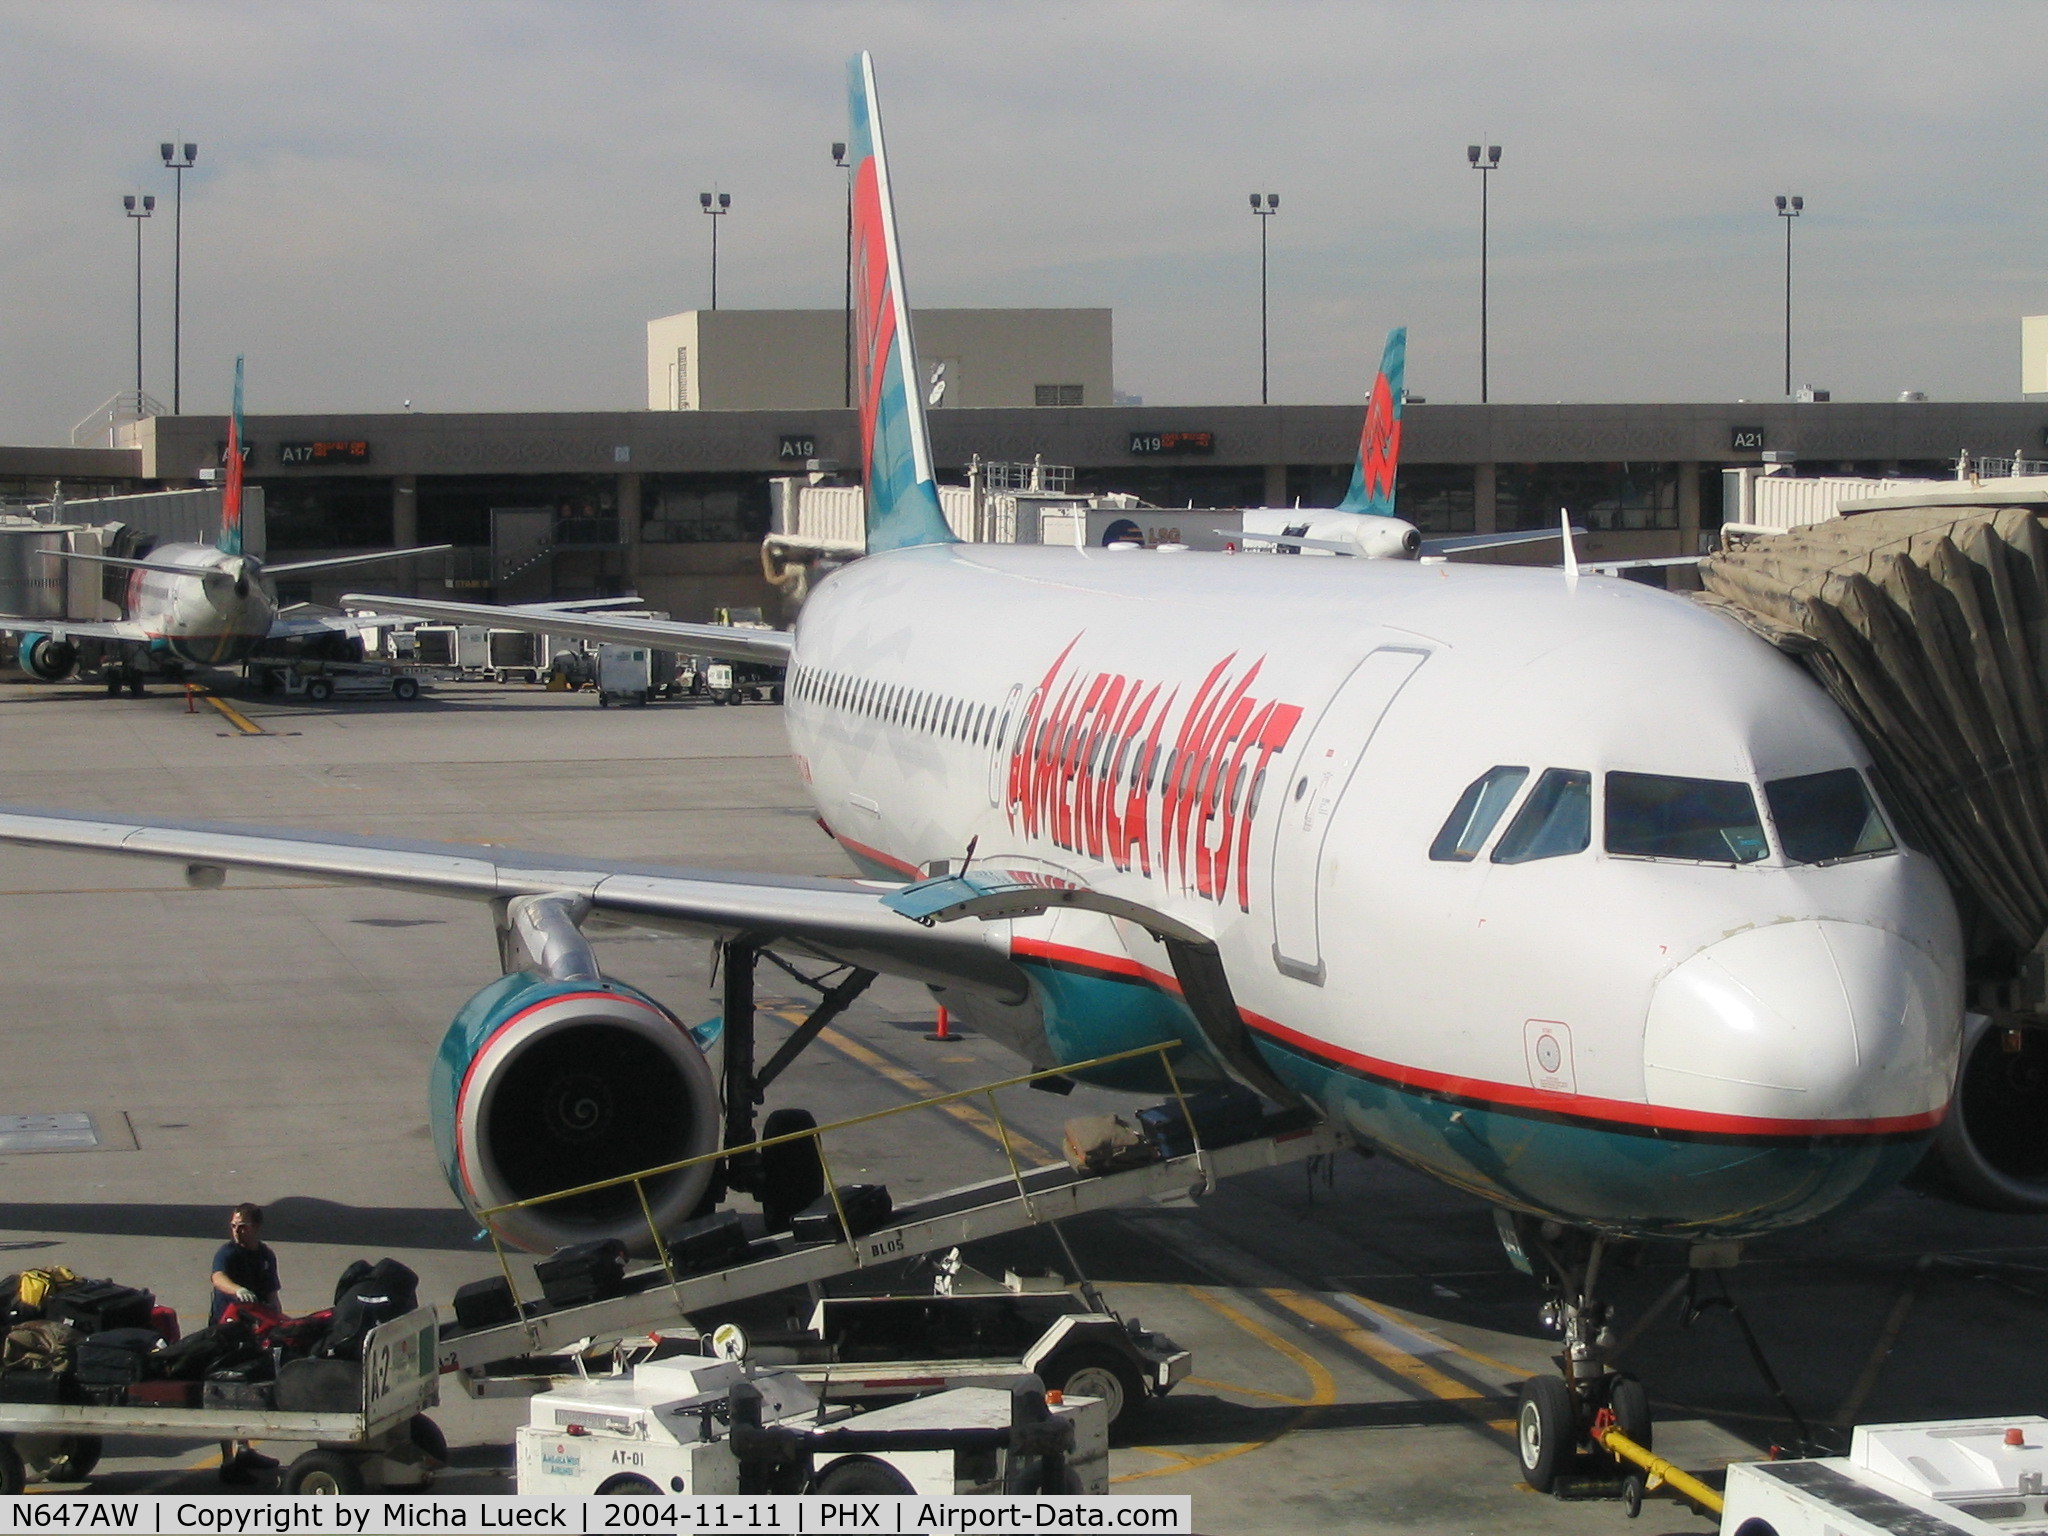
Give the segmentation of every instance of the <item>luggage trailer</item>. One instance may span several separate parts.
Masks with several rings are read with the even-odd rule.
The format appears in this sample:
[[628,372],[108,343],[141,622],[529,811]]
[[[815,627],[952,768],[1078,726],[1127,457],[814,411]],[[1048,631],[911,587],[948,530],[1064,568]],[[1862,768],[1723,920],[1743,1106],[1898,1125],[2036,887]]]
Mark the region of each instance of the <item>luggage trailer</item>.
[[[639,1338],[687,1324],[687,1317],[789,1288],[813,1285],[888,1264],[1139,1200],[1205,1194],[1219,1178],[1335,1154],[1353,1143],[1340,1126],[1285,1112],[1267,1117],[1261,1135],[1210,1148],[1195,1134],[1191,1151],[1120,1171],[1085,1176],[1062,1162],[1028,1169],[959,1187],[895,1210],[881,1227],[835,1241],[798,1244],[786,1234],[753,1242],[744,1261],[686,1273],[663,1246],[664,1263],[628,1274],[619,1293],[579,1305],[522,1304],[519,1319],[473,1328],[442,1324],[439,1364],[475,1396],[529,1395],[564,1377],[584,1375],[593,1344]],[[1003,1380],[1033,1368],[1064,1381],[1076,1354],[1093,1364],[1091,1396],[1107,1374],[1149,1396],[1162,1395],[1189,1372],[1187,1353],[1104,1310],[1052,1319],[1045,1335],[1016,1359],[870,1362],[847,1366],[804,1365],[802,1374],[821,1382],[830,1374],[835,1395],[899,1396]],[[994,1090],[1175,1048],[1169,1045],[1142,1048],[1054,1072],[1035,1073],[898,1107],[889,1116],[971,1097],[993,1105]],[[822,1137],[870,1116],[776,1140]],[[630,1183],[667,1171],[650,1170],[612,1183]],[[507,1254],[499,1248],[506,1279],[512,1281]]]
[[97,1461],[104,1435],[203,1440],[274,1441],[315,1445],[285,1468],[279,1490],[289,1494],[353,1494],[391,1489],[423,1490],[446,1457],[445,1438],[423,1411],[439,1402],[439,1374],[436,1363],[437,1311],[428,1305],[377,1326],[364,1341],[359,1401],[350,1407],[322,1411],[134,1405],[0,1403],[0,1496],[20,1494],[31,1481],[83,1481]]

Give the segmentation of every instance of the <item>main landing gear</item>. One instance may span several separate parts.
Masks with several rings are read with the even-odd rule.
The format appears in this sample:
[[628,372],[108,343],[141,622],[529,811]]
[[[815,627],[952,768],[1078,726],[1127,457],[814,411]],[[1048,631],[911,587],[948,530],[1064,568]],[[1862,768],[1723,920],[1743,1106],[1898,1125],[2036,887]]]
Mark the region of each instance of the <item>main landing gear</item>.
[[1549,1493],[1587,1457],[1597,1457],[1603,1468],[1614,1458],[1598,1437],[1611,1427],[1645,1450],[1651,1448],[1652,1426],[1647,1394],[1639,1380],[1611,1368],[1605,1358],[1614,1345],[1608,1305],[1596,1299],[1595,1291],[1607,1245],[1604,1237],[1551,1224],[1513,1218],[1502,1212],[1501,1236],[1517,1266],[1533,1272],[1540,1263],[1549,1295],[1543,1307],[1544,1321],[1561,1336],[1560,1375],[1534,1377],[1521,1385],[1516,1421],[1516,1443],[1524,1478],[1535,1491]]

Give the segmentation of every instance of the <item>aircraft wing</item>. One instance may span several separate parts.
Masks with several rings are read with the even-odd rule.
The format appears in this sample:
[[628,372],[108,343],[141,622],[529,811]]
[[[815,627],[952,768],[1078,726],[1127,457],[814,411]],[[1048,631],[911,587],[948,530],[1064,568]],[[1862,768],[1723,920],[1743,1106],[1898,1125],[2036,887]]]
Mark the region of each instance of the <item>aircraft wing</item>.
[[487,605],[382,595],[350,593],[341,597],[344,604],[403,615],[557,635],[634,644],[686,654],[710,655],[735,660],[787,666],[794,637],[789,632],[569,611],[551,605]]
[[229,868],[258,869],[486,902],[530,894],[569,892],[588,898],[594,910],[622,922],[716,937],[778,942],[820,957],[929,983],[967,988],[1008,1002],[1020,1001],[1029,989],[997,928],[929,928],[883,904],[898,887],[873,882],[700,871],[514,850],[490,845],[444,844],[184,822],[110,820],[87,815],[0,806],[0,842],[160,859],[183,864],[192,883],[211,886]]
[[1668,567],[1699,564],[1705,556],[1683,556],[1644,558],[1610,561],[1581,562],[1580,569],[1584,572],[1595,574],[1604,574],[1629,569]]
[[134,621],[79,621],[0,614],[0,631],[17,634],[26,633],[49,634],[57,637],[117,641],[146,641],[150,638],[143,625]]
[[[1424,540],[1420,553],[1426,556],[1447,556],[1452,554],[1559,538],[1561,534],[1558,528],[1503,533],[1450,536]],[[1574,527],[1574,535],[1583,535],[1586,530]]]
[[286,608],[275,616],[268,634],[269,639],[297,638],[322,633],[356,634],[365,629],[389,627],[408,616],[388,614],[364,614],[342,615],[327,613],[299,613]]

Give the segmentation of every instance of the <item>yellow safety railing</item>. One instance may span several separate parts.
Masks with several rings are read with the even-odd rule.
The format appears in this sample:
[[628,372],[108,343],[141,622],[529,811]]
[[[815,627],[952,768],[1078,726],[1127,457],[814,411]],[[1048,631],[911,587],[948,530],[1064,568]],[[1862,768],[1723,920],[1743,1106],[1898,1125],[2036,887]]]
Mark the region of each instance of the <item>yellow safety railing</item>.
[[678,1281],[672,1254],[653,1214],[646,1190],[646,1181],[666,1177],[695,1167],[803,1140],[815,1140],[825,1185],[834,1208],[840,1231],[857,1266],[863,1261],[858,1237],[849,1223],[825,1152],[825,1136],[903,1115],[977,1098],[985,1098],[1019,1197],[1034,1224],[1039,1220],[1014,1143],[996,1096],[1001,1091],[1148,1056],[1157,1056],[1189,1131],[1197,1169],[1208,1179],[1207,1156],[1182,1086],[1170,1058],[1184,1043],[1172,1041],[1127,1050],[1051,1069],[1019,1075],[967,1089],[953,1091],[834,1122],[707,1153],[642,1170],[478,1210],[477,1215],[489,1235],[515,1304],[524,1305],[510,1266],[509,1254],[493,1218],[629,1185],[633,1187],[657,1255],[671,1287]]

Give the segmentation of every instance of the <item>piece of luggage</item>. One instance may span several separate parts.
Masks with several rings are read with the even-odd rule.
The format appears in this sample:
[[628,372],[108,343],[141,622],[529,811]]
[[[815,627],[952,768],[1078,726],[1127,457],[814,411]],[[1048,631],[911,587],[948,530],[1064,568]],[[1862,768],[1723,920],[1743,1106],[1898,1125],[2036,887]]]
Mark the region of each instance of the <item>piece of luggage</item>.
[[484,1328],[519,1320],[519,1311],[509,1281],[502,1274],[460,1286],[454,1295],[453,1308],[458,1325],[468,1329]]
[[152,1307],[148,1326],[166,1343],[176,1343],[182,1335],[176,1311],[166,1306],[158,1305]]
[[110,1280],[84,1280],[74,1285],[50,1291],[43,1302],[44,1315],[67,1322],[87,1335],[124,1329],[149,1327],[156,1299],[150,1292],[122,1285]]
[[[1187,1104],[1205,1148],[1228,1146],[1257,1138],[1266,1130],[1262,1102],[1252,1091],[1233,1084],[1201,1090],[1187,1095]],[[1169,1158],[1191,1155],[1195,1146],[1178,1099],[1137,1112],[1138,1126],[1161,1156]]]
[[670,1260],[680,1273],[698,1273],[728,1265],[744,1258],[749,1248],[739,1212],[723,1211],[690,1221],[669,1238]]
[[362,1404],[362,1374],[360,1364],[355,1360],[331,1359],[306,1359],[288,1362],[279,1369],[274,1395],[275,1407],[281,1412],[359,1412]]
[[125,1403],[130,1406],[161,1406],[192,1407],[201,1405],[203,1394],[201,1381],[145,1379],[128,1384],[125,1394]]
[[321,1353],[331,1333],[334,1314],[332,1309],[324,1309],[296,1318],[287,1318],[259,1333],[258,1342],[284,1359],[294,1359]]
[[50,1319],[33,1319],[13,1326],[0,1342],[0,1369],[37,1369],[65,1373],[71,1369],[74,1352],[81,1335],[67,1324]]
[[74,1370],[82,1383],[90,1385],[127,1385],[141,1380],[149,1373],[149,1358],[161,1345],[154,1331],[139,1327],[125,1327],[91,1334],[79,1342],[74,1353]]
[[16,1313],[23,1319],[45,1316],[44,1308],[51,1294],[79,1284],[79,1277],[64,1266],[49,1266],[42,1268],[25,1270],[13,1276],[12,1302]]
[[[836,1193],[854,1238],[876,1230],[887,1223],[892,1213],[892,1202],[886,1186],[863,1184],[837,1186]],[[823,1242],[840,1240],[845,1236],[832,1195],[828,1194],[800,1211],[792,1220],[791,1235],[796,1242]]]
[[153,1362],[154,1373],[168,1379],[197,1380],[226,1367],[268,1358],[246,1323],[215,1323],[158,1350]]
[[74,1376],[69,1370],[58,1371],[36,1368],[18,1367],[0,1370],[0,1402],[49,1404],[79,1401],[80,1396]]
[[1096,1176],[1146,1165],[1159,1160],[1159,1151],[1137,1127],[1120,1115],[1107,1114],[1072,1118],[1064,1124],[1063,1149],[1067,1161],[1077,1173]]
[[615,1238],[563,1247],[534,1267],[546,1301],[556,1306],[578,1305],[618,1295],[623,1289],[626,1254],[624,1244]]
[[337,1297],[327,1335],[320,1351],[323,1356],[344,1360],[358,1359],[367,1336],[378,1324],[404,1315],[417,1307],[417,1275],[404,1264],[387,1257],[359,1272],[354,1264],[345,1273],[358,1276]]
[[202,1383],[193,1384],[202,1387],[201,1406],[210,1409],[253,1410],[272,1410],[275,1406],[275,1383],[269,1380],[247,1381],[210,1377]]

